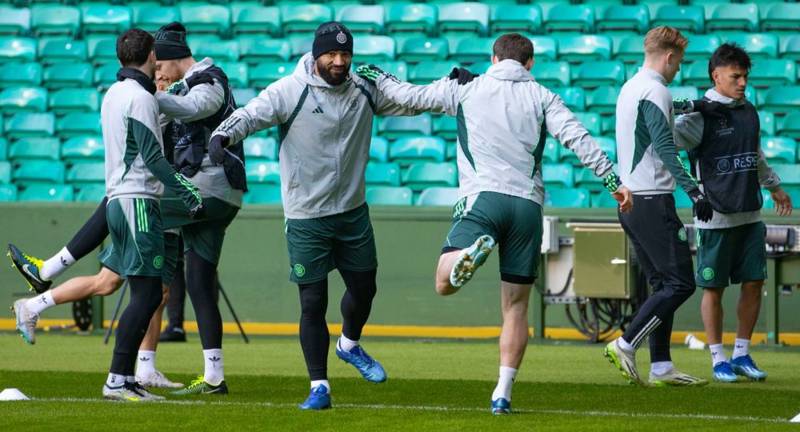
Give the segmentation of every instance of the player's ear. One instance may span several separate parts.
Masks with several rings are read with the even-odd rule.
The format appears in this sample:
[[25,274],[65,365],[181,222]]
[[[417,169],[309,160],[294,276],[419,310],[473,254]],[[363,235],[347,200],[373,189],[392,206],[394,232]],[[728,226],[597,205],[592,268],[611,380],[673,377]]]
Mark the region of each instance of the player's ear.
[[499,62],[499,61],[496,55],[492,55],[491,61],[493,65],[494,64],[495,64]]
[[531,57],[525,64],[524,66],[526,70],[531,71],[535,63],[535,61],[533,57]]

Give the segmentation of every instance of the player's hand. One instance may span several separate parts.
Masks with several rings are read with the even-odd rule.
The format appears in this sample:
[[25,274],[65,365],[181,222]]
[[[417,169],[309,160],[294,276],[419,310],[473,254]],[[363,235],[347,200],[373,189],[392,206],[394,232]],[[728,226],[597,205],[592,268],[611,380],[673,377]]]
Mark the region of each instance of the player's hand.
[[688,193],[693,203],[693,213],[701,222],[707,222],[711,220],[713,216],[713,209],[709,200],[699,189],[694,189]]
[[208,151],[209,157],[212,163],[216,165],[221,165],[223,162],[225,154],[225,148],[228,146],[230,139],[229,137],[222,135],[213,135],[209,141],[208,147]]
[[792,206],[791,197],[780,187],[778,187],[771,191],[770,190],[771,197],[775,204],[775,209],[776,213],[780,216],[790,216],[792,212]]
[[451,72],[448,76],[449,79],[456,79],[458,84],[461,85],[467,84],[476,78],[480,74],[474,74],[468,70],[462,67],[454,67]]
[[199,220],[204,218],[205,216],[205,208],[202,202],[200,202],[189,210],[189,215],[190,219],[195,220]]
[[185,79],[186,84],[189,89],[201,84],[212,84],[213,86],[214,80],[211,74],[204,72],[193,73],[189,78]]
[[723,104],[715,101],[710,101],[701,99],[691,101],[693,108],[694,112],[699,112],[705,114],[709,114],[713,113],[717,111],[724,106]]
[[624,186],[620,186],[616,191],[612,193],[613,198],[618,202],[620,212],[625,213],[629,212],[633,208],[633,204],[632,193],[628,188]]
[[377,66],[372,64],[362,65],[355,69],[355,74],[368,81],[374,84],[377,79],[383,75],[388,75],[387,73]]

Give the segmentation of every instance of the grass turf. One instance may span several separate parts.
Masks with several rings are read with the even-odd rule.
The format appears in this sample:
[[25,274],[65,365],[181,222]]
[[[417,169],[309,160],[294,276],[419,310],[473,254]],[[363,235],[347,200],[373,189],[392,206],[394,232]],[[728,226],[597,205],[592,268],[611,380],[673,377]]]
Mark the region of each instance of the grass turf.
[[[377,385],[364,382],[352,368],[330,355],[330,372],[334,409],[324,412],[300,412],[295,405],[307,396],[308,386],[299,345],[295,338],[258,338],[248,345],[231,336],[225,341],[225,365],[231,394],[224,397],[169,398],[167,403],[127,404],[106,402],[99,399],[112,347],[102,345],[101,338],[40,333],[35,346],[25,346],[16,335],[0,333],[0,388],[16,387],[37,401],[0,403],[0,430],[30,430],[129,430],[136,428],[251,430],[508,430],[676,430],[800,430],[786,421],[800,411],[800,374],[798,350],[757,350],[753,356],[771,376],[763,383],[712,384],[704,388],[642,388],[627,385],[602,356],[600,345],[531,345],[514,388],[513,406],[518,415],[499,418],[488,415],[488,403],[496,375],[497,349],[495,342],[437,342],[385,340],[367,340],[364,347],[387,368],[389,382]],[[157,366],[171,378],[186,382],[203,369],[196,335],[188,344],[164,344],[159,350]],[[683,371],[708,378],[710,371],[708,353],[675,348],[674,359]],[[639,359],[641,371],[646,371],[647,355]]]

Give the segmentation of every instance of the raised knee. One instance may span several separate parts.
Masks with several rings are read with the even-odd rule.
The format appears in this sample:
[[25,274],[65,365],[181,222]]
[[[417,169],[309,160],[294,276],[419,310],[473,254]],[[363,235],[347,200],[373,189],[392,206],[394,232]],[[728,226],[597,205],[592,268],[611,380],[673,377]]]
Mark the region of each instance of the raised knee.
[[435,286],[435,290],[438,295],[445,296],[453,294],[458,290],[451,285],[449,281],[438,280]]

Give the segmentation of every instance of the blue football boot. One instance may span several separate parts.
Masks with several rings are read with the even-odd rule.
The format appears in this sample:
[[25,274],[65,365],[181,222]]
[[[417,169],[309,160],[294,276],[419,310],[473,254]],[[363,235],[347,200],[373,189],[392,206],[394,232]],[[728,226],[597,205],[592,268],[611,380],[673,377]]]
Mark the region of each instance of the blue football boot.
[[733,372],[737,375],[744,376],[751,380],[758,381],[764,381],[767,377],[767,373],[757,367],[749,354],[747,355],[738,357],[731,360],[731,365]]
[[737,377],[728,361],[717,363],[713,368],[713,377],[714,381],[725,383],[732,383],[737,381]]
[[331,398],[327,388],[323,385],[319,385],[313,388],[312,388],[308,397],[303,403],[299,405],[299,408],[303,410],[322,410],[331,408]]
[[504,398],[499,398],[492,401],[491,410],[493,415],[504,415],[511,414],[511,402]]
[[369,356],[360,345],[356,345],[349,352],[342,350],[337,342],[336,351],[336,355],[342,360],[354,366],[367,381],[378,383],[386,381],[387,377],[386,373],[380,363]]

